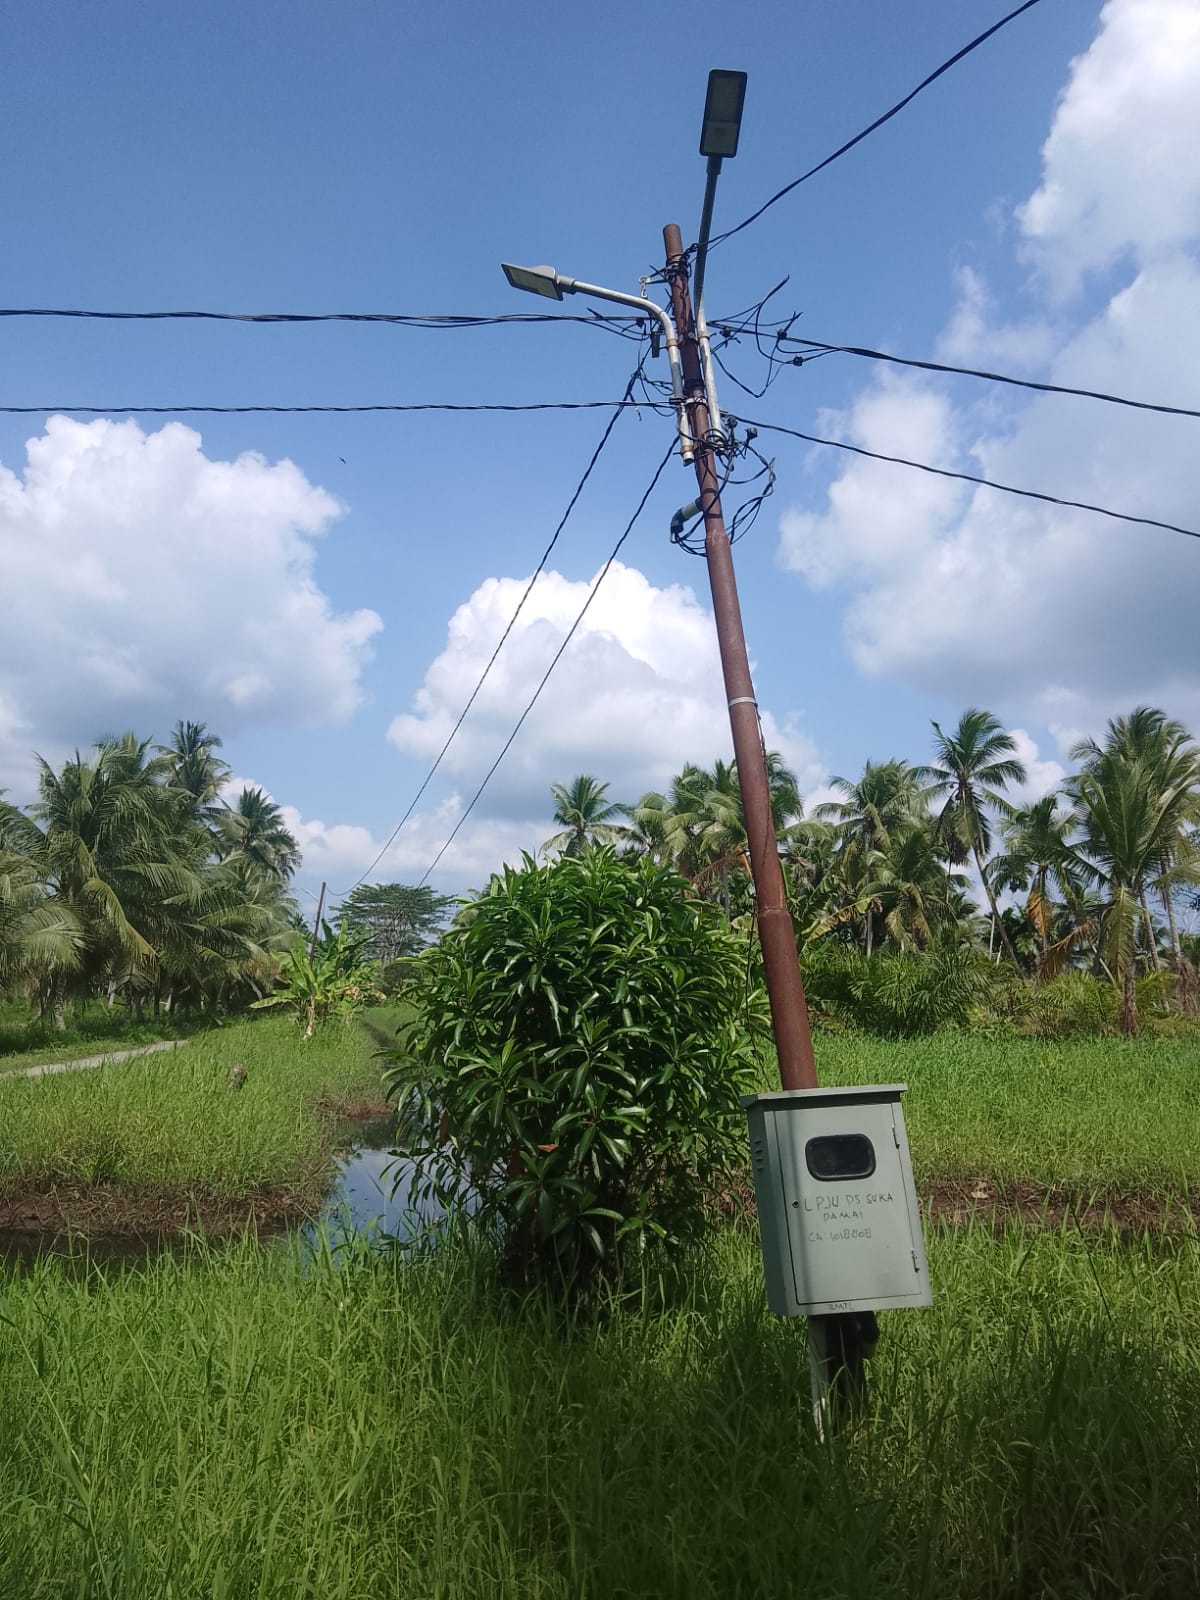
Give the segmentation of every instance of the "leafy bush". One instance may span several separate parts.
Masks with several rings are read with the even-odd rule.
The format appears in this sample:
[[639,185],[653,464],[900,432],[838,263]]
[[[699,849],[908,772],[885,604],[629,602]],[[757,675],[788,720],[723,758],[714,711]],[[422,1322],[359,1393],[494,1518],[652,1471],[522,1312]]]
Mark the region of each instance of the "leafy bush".
[[377,965],[363,959],[365,936],[352,934],[347,924],[341,924],[335,933],[323,920],[321,937],[310,955],[307,936],[299,934],[280,962],[279,989],[254,1003],[251,1010],[291,1008],[305,1025],[304,1038],[311,1038],[317,1025],[335,1016],[345,1022],[365,1004],[385,998],[376,986]]
[[[1118,1033],[1119,992],[1111,980],[1074,968],[1042,983],[1024,984],[1009,971],[1000,968],[983,1016],[973,1018],[974,1023],[994,1021],[1021,1035],[1057,1039],[1106,1036]],[[1151,1031],[1168,1038],[1176,1033],[1186,1037],[1193,1031],[1186,1019],[1180,1019],[1174,1011],[1178,980],[1173,973],[1162,970],[1148,972],[1137,980],[1137,1009]]]
[[747,996],[746,944],[728,931],[717,908],[685,897],[685,880],[645,859],[627,864],[605,849],[539,866],[526,856],[522,869],[505,868],[465,918],[419,959],[418,1013],[389,1076],[390,1086],[410,1115],[413,1199],[467,1206],[475,1225],[500,1236],[505,1276],[514,1285],[555,1278],[577,1292],[616,1272],[627,1249],[655,1240],[680,1241],[700,1233],[713,1178],[740,1154],[743,1120],[738,1097],[754,1088],[753,1034],[766,1020],[759,991]]
[[826,939],[807,948],[802,963],[808,1004],[820,1019],[889,1037],[908,1037],[931,1033],[941,1027],[964,1027],[971,1009],[990,983],[988,964],[972,951],[953,948],[934,949],[918,955],[889,951],[868,956],[847,946]]

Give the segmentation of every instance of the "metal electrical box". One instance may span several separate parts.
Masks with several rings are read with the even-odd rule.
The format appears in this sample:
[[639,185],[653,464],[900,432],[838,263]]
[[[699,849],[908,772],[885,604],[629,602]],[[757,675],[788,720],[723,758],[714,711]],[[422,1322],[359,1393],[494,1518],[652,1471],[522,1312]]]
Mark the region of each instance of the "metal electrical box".
[[769,1308],[780,1315],[813,1315],[931,1305],[932,1300],[917,1201],[900,1098],[907,1085],[781,1091],[742,1098],[747,1114]]

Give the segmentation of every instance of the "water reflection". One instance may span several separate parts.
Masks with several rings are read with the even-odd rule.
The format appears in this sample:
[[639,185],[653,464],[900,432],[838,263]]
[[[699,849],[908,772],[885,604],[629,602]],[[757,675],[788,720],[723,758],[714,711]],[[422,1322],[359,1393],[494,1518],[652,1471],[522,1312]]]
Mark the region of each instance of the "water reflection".
[[338,1159],[333,1188],[318,1217],[304,1227],[302,1236],[312,1244],[323,1231],[334,1246],[351,1238],[388,1239],[403,1243],[437,1228],[445,1214],[435,1201],[426,1198],[414,1206],[409,1192],[414,1163],[398,1151],[395,1116],[347,1125],[343,1134],[348,1144]]

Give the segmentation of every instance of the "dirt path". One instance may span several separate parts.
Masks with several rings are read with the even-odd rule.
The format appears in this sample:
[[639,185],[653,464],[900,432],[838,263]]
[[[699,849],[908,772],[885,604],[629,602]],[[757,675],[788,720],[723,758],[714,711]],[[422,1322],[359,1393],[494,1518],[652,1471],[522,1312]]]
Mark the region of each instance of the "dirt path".
[[113,1063],[139,1056],[178,1048],[189,1042],[185,1040],[167,1040],[129,1049],[104,1052],[100,1054],[60,1062],[39,1064],[31,1067],[0,1073],[0,1080],[23,1077],[35,1078],[77,1070],[95,1069],[107,1063]]

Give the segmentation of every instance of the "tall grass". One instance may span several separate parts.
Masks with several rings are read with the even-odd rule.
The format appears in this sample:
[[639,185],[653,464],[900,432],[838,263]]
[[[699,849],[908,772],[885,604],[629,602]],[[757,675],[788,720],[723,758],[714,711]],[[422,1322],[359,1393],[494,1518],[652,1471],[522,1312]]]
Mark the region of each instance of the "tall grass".
[[[943,1033],[927,1039],[890,1042],[863,1036],[819,1036],[815,1042],[821,1085],[908,1082],[905,1111],[918,1183],[936,1178],[990,1176],[1003,1180],[1072,1185],[1102,1193],[1185,1194],[1197,1186],[1197,1130],[1200,1126],[1200,1048],[1192,1041],[990,1039],[975,1033]],[[763,1074],[764,1086],[777,1089],[773,1060]]]
[[[27,1182],[134,1185],[172,1189],[200,1187],[219,1195],[238,1195],[265,1184],[316,1191],[327,1175],[329,1133],[313,1109],[319,1097],[341,1100],[369,1094],[381,1100],[380,1075],[371,1041],[356,1028],[332,1024],[306,1042],[293,1021],[274,1019],[234,1025],[198,1037],[179,1050],[146,1056],[86,1072],[0,1082],[0,1193]],[[248,1069],[244,1088],[230,1088],[229,1069],[239,1060]]]
[[643,1303],[574,1327],[489,1302],[462,1258],[402,1266],[238,1249],[210,1260],[164,1261],[123,1278],[74,1281],[52,1264],[4,1284],[0,1301],[0,1593],[30,1600],[165,1597],[443,1597],[447,1600],[785,1597],[968,1600],[985,1596],[1181,1597],[1200,1588],[1196,1436],[1200,1435],[1200,1303],[1195,1255],[1123,1249],[1103,1237],[1087,1252],[1077,1236],[965,1233],[931,1240],[935,1310],[885,1315],[870,1420],[823,1447],[812,1435],[802,1326],[765,1313],[756,1250],[733,1236],[690,1263],[685,1288],[646,1285]]

